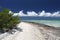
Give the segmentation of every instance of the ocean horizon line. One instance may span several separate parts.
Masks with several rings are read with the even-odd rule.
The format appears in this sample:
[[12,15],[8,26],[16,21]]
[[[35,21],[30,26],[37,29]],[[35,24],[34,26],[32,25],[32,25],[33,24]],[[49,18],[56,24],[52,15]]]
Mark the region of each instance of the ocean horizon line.
[[60,20],[60,17],[45,17],[33,16],[20,16],[19,18],[22,20]]

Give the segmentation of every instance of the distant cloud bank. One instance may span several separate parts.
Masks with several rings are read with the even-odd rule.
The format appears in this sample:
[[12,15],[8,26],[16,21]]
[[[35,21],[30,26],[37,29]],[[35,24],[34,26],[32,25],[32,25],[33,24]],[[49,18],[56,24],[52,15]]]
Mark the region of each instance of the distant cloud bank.
[[[19,13],[15,13],[12,15],[15,16],[35,16],[46,17],[60,17],[60,11],[55,12],[51,13],[49,12],[45,12],[44,10],[41,12],[36,13],[35,11],[27,11],[27,14],[24,13],[22,9]],[[9,11],[9,13],[13,13],[12,11]]]

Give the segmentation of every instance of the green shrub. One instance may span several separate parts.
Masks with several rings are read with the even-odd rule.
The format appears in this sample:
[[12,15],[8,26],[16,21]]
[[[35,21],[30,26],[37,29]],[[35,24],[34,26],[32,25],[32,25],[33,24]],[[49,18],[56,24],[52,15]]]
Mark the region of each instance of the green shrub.
[[16,26],[20,21],[19,17],[17,16],[13,16],[13,13],[9,13],[9,10],[7,9],[3,10],[5,11],[0,12],[0,30],[7,31],[8,31],[14,28],[18,28]]

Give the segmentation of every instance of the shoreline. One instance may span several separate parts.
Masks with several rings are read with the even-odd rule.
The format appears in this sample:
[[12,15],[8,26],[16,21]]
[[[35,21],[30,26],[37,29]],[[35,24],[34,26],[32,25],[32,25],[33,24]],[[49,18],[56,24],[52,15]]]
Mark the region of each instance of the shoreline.
[[[1,37],[1,35],[0,35],[0,38],[2,38],[2,39],[0,39],[0,40],[23,40],[24,39],[24,40],[47,40],[47,39],[49,40],[51,37],[54,40],[54,39],[58,39],[59,38],[60,39],[60,30],[57,30],[55,28],[52,28],[47,26],[47,27],[45,25],[42,24],[42,25],[41,24],[35,23],[34,22],[23,22],[21,21],[22,22],[17,25],[17,27],[22,29],[22,31],[18,31],[18,30],[14,33],[12,34],[7,33],[7,36],[3,36],[6,35],[5,33],[2,37]],[[2,38],[3,37],[3,38]]]
[[31,23],[32,24],[44,27],[48,27],[54,29],[60,30],[60,27],[56,27],[47,25],[46,24],[38,23],[34,22],[22,21],[23,22]]

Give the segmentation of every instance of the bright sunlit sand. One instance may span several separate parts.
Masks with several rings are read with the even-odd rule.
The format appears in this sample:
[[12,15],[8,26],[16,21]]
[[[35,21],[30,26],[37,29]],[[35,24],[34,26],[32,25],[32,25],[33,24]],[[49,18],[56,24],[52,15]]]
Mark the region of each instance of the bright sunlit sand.
[[[13,34],[9,34],[9,36],[7,32],[5,35],[6,36],[1,39],[0,40],[44,40],[44,38],[40,31],[35,27],[32,25],[28,23],[22,22],[19,24],[18,23],[18,28],[21,28],[22,30],[22,32],[18,31],[17,31]],[[3,34],[3,36],[4,36],[4,35]]]
[[[56,34],[54,30],[54,32],[50,29],[46,30],[48,29],[44,29],[44,27],[40,26],[40,27],[36,24],[26,22],[22,22],[17,25],[17,27],[23,30],[21,31],[15,30],[16,32],[12,34],[6,32],[6,33],[0,35],[0,40],[59,40],[60,38],[60,36],[58,36],[57,36],[57,32]],[[51,31],[50,32],[50,30],[51,30]],[[51,32],[52,32],[52,33],[51,34]],[[59,35],[59,32],[58,34]]]

